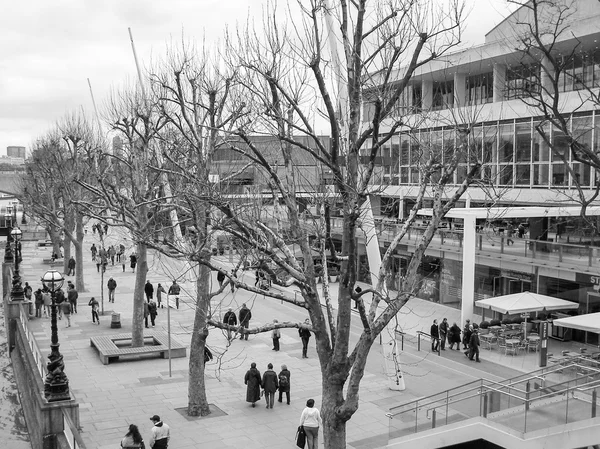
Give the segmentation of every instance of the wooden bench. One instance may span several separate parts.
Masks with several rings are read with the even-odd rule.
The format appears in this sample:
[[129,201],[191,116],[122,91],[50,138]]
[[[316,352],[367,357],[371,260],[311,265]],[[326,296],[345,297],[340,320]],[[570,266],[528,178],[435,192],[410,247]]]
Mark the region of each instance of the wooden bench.
[[39,242],[38,243],[38,247],[44,247],[53,246],[53,245],[52,241],[41,241]]
[[53,262],[52,258],[46,258],[48,259],[43,259],[43,263],[46,264],[61,264],[61,266],[64,262],[64,258],[55,259]]
[[[126,342],[130,345],[131,339],[131,334],[117,334],[109,336],[98,336],[90,338],[90,346],[97,349],[101,360],[104,365],[120,360],[121,357],[133,357],[143,355],[156,355],[165,358],[169,358],[168,341],[168,336],[165,332],[153,331],[144,335],[144,346],[140,347],[132,347],[128,345],[119,346],[119,343]],[[175,358],[186,357],[187,348],[171,338],[171,358]]]

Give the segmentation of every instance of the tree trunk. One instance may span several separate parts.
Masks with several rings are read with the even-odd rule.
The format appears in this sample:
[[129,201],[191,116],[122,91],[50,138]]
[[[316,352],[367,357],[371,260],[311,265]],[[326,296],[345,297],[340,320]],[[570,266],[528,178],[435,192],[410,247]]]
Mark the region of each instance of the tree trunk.
[[136,253],[137,259],[136,274],[134,292],[133,308],[132,331],[132,347],[139,347],[143,346],[143,341],[144,337],[143,333],[144,326],[143,322],[144,318],[144,286],[146,281],[146,277],[148,269],[147,256],[147,248],[146,244],[138,242],[136,245]]
[[78,214],[76,218],[76,241],[73,242],[75,251],[76,267],[76,279],[75,284],[77,292],[86,292],[83,272],[84,259],[83,250],[83,244],[84,234],[83,219],[81,214]]
[[63,242],[63,257],[64,255],[63,264],[63,273],[68,273],[69,269],[68,266],[69,260],[71,256],[71,240],[65,232]]
[[331,384],[324,380],[322,384],[322,403],[321,414],[323,422],[323,436],[325,449],[346,449],[346,422],[336,417],[335,408],[343,403],[343,385],[339,384]]
[[197,291],[197,300],[195,318],[190,349],[189,373],[188,396],[189,400],[188,405],[188,416],[205,416],[210,414],[209,406],[206,394],[205,381],[204,350],[208,334],[207,321],[207,313],[210,302],[209,295],[209,289],[210,269],[204,265],[198,264]]

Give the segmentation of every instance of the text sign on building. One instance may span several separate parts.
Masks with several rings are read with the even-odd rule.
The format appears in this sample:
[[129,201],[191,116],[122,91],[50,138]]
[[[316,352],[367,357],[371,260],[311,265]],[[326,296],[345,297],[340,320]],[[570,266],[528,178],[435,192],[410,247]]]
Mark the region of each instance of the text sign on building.
[[540,350],[539,367],[545,367],[547,364],[548,339],[548,332],[549,324],[546,320],[540,323]]
[[577,283],[591,284],[595,286],[600,286],[600,275],[594,275],[586,273],[576,273],[575,279]]

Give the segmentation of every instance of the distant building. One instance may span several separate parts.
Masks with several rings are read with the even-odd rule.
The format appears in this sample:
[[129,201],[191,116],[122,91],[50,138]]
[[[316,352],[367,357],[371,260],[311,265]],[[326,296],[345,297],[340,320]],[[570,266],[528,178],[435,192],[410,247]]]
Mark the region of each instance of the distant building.
[[22,146],[7,146],[7,156],[10,158],[20,158],[24,160],[26,157],[26,147]]
[[[2,156],[0,158],[0,165],[4,164],[16,166],[23,166],[25,162],[25,159],[20,157]],[[11,167],[9,170],[13,170]]]

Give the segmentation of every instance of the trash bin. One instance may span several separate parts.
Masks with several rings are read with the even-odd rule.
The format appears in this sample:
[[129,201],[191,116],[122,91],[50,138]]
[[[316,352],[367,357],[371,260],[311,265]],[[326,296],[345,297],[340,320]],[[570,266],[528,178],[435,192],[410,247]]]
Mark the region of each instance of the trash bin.
[[111,328],[121,328],[120,315],[120,313],[113,312],[111,318]]

